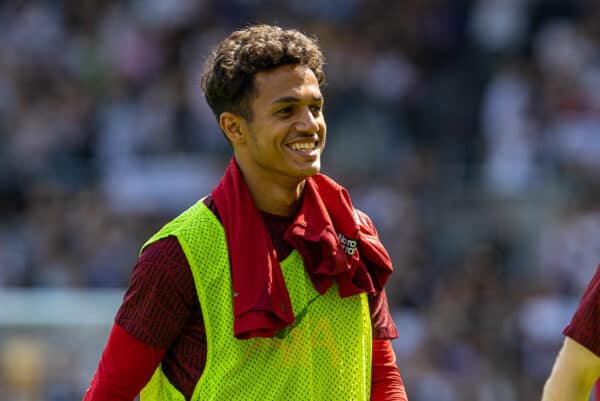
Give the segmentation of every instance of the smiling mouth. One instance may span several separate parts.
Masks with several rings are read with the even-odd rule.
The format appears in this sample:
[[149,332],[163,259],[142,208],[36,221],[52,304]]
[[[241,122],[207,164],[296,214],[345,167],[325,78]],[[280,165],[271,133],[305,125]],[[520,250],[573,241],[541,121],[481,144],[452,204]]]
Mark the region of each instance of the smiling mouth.
[[292,150],[297,151],[311,151],[317,148],[317,142],[315,141],[308,141],[306,142],[299,142],[288,145]]

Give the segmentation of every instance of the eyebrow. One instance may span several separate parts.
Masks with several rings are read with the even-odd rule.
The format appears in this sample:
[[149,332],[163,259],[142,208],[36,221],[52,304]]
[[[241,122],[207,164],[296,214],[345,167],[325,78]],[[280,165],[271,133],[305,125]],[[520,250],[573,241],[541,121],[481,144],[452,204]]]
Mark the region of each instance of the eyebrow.
[[[286,96],[277,99],[272,102],[272,104],[287,103],[300,103],[302,99],[292,96]],[[312,96],[311,101],[319,102],[323,101],[323,97],[321,96]]]

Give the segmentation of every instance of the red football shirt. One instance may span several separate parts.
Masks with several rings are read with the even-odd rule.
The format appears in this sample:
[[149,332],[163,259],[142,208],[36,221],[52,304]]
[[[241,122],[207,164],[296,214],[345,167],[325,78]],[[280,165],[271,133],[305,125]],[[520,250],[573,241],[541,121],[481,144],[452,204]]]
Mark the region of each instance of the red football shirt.
[[[191,270],[184,254],[176,238],[168,237],[152,244],[146,248],[135,265],[130,286],[114,321],[133,337],[154,348],[168,350],[161,362],[163,371],[172,384],[177,388],[189,399],[203,371],[206,361],[206,336],[199,302]],[[369,301],[374,338],[389,339],[397,337],[397,331],[390,313],[385,290],[375,296],[369,296]],[[263,213],[264,221],[279,259],[283,260],[292,251],[292,247],[282,239],[292,219]],[[205,202],[214,213],[218,215],[210,196]]]

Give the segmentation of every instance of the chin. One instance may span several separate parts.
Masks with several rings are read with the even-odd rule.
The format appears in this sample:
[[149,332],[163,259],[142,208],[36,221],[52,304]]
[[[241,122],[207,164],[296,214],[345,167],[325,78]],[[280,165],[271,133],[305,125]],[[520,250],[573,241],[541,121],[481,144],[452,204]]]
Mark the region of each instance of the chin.
[[310,168],[312,169],[299,169],[288,175],[291,177],[294,177],[300,181],[315,175],[318,174],[320,169],[314,169]]
[[319,173],[321,168],[320,162],[313,165],[300,170],[301,175],[305,177],[309,177],[315,175]]

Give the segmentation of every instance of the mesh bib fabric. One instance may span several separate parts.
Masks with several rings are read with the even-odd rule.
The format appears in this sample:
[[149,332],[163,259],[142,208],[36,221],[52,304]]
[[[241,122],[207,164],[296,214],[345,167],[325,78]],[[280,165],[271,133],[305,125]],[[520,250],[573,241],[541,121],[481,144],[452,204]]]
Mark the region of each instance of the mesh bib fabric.
[[[371,324],[367,296],[363,294],[346,298],[339,297],[336,285],[322,296],[315,290],[306,273],[300,255],[294,250],[281,264],[296,319],[293,324],[272,338],[236,339],[233,335],[232,287],[225,234],[221,225],[212,212],[200,201],[164,227],[143,246],[170,235],[177,237],[191,267],[205,323],[207,340],[207,359],[205,368],[192,396],[192,400],[289,400],[308,401],[312,400],[367,401],[370,396],[371,368]],[[159,367],[141,394],[142,401],[161,400],[184,401],[184,397],[168,380]]]

